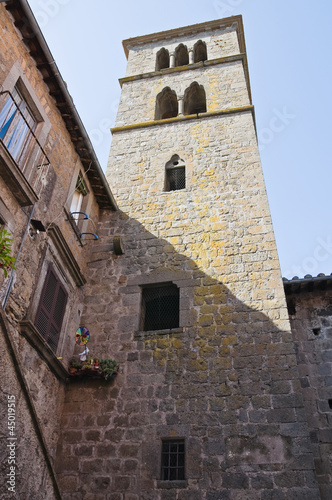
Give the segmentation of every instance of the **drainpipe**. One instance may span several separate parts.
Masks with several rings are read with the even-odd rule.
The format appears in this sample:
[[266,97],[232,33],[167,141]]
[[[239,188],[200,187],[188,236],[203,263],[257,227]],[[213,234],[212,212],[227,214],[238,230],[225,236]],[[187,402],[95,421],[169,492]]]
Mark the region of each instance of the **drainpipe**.
[[[16,270],[12,269],[9,282],[6,290],[2,305],[4,311],[5,309],[13,286]],[[23,246],[26,236],[28,232],[32,217],[35,209],[36,203],[37,202],[35,202],[32,208],[26,228],[16,257],[16,266],[19,259]]]

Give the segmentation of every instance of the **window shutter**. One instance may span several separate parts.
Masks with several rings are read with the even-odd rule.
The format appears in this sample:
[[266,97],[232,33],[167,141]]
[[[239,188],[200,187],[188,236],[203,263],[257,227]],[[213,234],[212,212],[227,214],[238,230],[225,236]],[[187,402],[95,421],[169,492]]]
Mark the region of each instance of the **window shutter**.
[[36,327],[54,352],[56,352],[57,347],[61,330],[62,323],[65,311],[68,295],[53,269],[53,265],[50,265],[47,274],[40,300],[35,321],[35,325]]

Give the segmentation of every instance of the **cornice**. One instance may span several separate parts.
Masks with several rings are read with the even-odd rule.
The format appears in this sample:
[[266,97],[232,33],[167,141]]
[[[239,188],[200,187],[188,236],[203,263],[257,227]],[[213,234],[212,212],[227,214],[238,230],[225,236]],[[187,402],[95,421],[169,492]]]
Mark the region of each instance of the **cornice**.
[[144,128],[163,125],[170,124],[174,124],[186,121],[197,120],[209,118],[218,116],[234,114],[246,112],[251,112],[255,122],[254,108],[253,104],[246,106],[234,108],[230,108],[213,112],[209,112],[190,115],[179,116],[172,118],[136,123],[128,125],[117,127],[112,128],[111,131],[112,134],[120,132],[133,130],[135,129]]

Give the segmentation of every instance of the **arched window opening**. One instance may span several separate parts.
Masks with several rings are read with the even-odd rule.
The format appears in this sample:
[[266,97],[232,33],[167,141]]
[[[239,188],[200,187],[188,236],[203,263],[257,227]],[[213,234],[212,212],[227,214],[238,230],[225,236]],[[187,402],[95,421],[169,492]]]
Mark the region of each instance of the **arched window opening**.
[[169,68],[170,64],[170,59],[168,50],[164,48],[163,48],[158,51],[156,59],[156,71],[158,71],[162,69]]
[[196,63],[198,62],[207,60],[207,51],[206,44],[200,40],[194,45],[194,62]]
[[176,48],[175,53],[175,67],[186,65],[190,64],[189,63],[189,56],[187,47],[182,44],[182,43]]
[[193,82],[186,90],[184,94],[184,115],[197,114],[206,112],[206,97],[204,87],[196,82]]
[[178,102],[177,97],[175,91],[172,91],[169,87],[165,87],[157,96],[156,100],[155,119],[158,120],[175,117],[178,115]]
[[183,159],[180,158],[179,155],[175,154],[171,158],[165,165],[165,191],[173,191],[178,190],[185,189],[186,185],[185,172],[185,165]]

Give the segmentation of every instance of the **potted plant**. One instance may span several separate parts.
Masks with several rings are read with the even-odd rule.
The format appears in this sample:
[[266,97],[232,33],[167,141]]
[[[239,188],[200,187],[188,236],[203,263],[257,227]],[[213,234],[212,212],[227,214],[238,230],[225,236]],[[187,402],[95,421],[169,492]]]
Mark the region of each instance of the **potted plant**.
[[110,380],[118,373],[119,369],[119,365],[115,360],[111,359],[88,358],[87,360],[82,362],[72,358],[70,362],[69,368],[69,372],[71,376],[76,377],[82,377],[103,378],[106,380]]
[[70,362],[69,371],[70,374],[77,372],[77,371],[82,369],[82,362],[75,360],[77,359],[72,358]]
[[119,366],[117,362],[115,360],[111,359],[101,359],[100,362],[100,366],[99,371],[107,381],[109,379],[113,376],[117,374],[119,370]]

